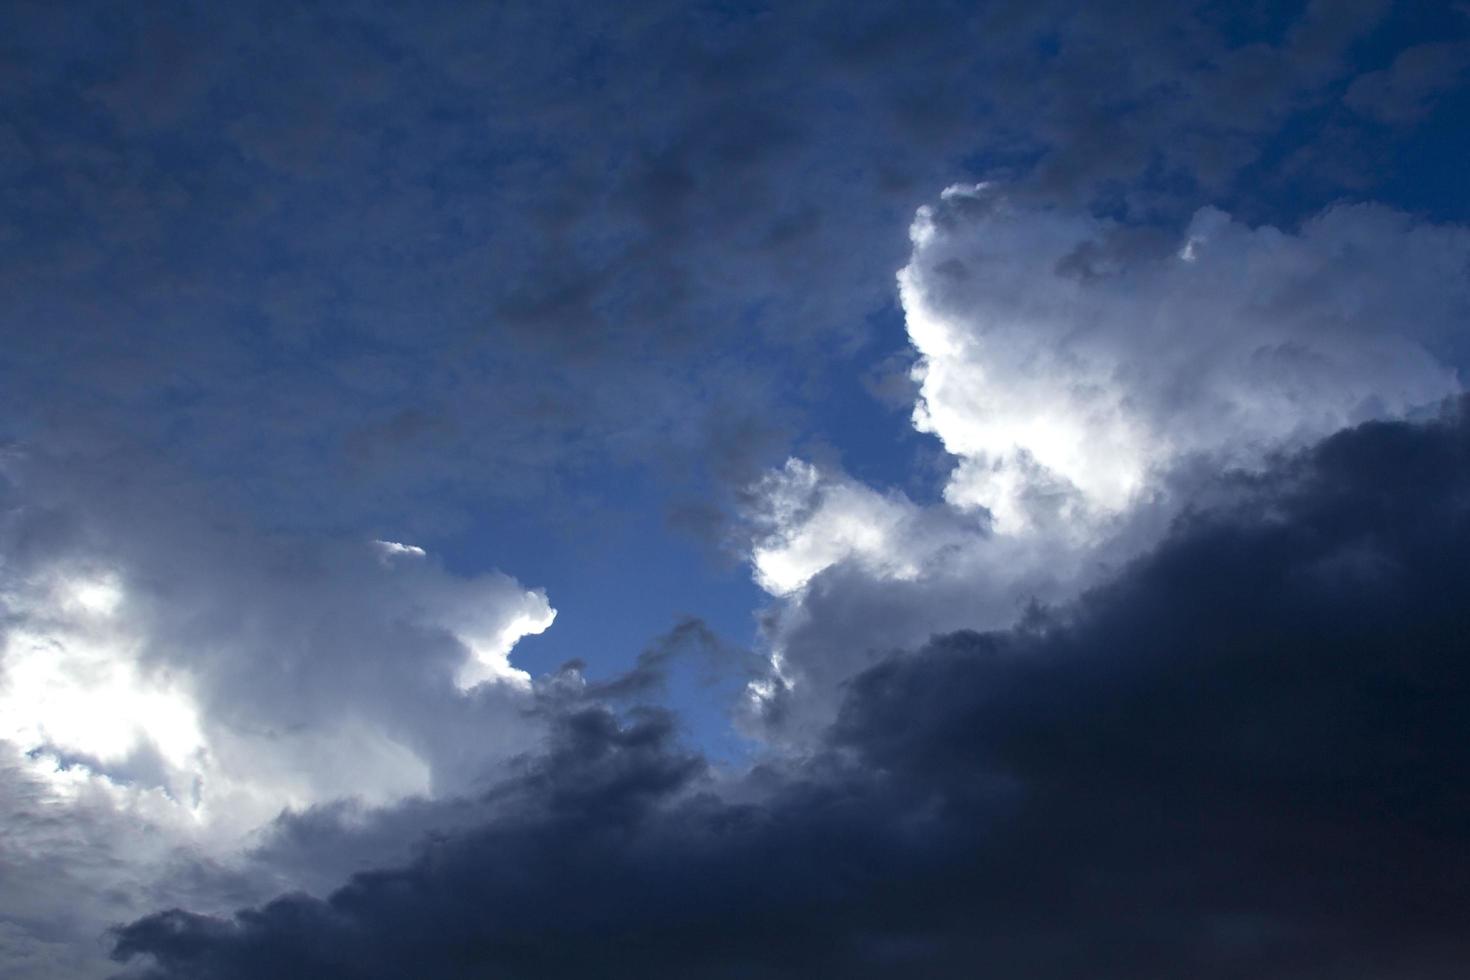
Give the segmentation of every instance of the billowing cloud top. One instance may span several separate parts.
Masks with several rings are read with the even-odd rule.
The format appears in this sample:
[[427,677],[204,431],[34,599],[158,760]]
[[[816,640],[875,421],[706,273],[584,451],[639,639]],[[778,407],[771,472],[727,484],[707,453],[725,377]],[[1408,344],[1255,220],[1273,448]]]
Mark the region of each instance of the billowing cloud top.
[[961,460],[945,492],[955,506],[986,508],[1002,533],[1072,523],[1091,528],[1154,490],[1164,472],[1189,456],[1204,455],[1217,464],[1242,466],[1365,419],[1405,416],[1460,391],[1460,376],[1448,357],[1460,343],[1457,331],[1470,315],[1470,235],[1464,228],[1427,225],[1382,207],[1337,206],[1309,220],[1297,232],[1243,225],[1215,208],[1199,210],[1179,241],[1094,216],[1015,203],[998,187],[950,187],[937,205],[922,207],[913,225],[914,256],[898,278],[910,336],[921,358],[914,372],[922,394],[914,420]]

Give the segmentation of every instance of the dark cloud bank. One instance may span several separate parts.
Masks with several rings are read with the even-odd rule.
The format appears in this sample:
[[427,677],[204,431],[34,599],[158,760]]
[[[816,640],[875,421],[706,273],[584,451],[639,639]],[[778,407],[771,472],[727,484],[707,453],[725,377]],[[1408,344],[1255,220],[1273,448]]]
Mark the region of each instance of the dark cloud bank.
[[948,634],[859,675],[817,752],[723,781],[678,741],[673,716],[650,708],[620,713],[585,696],[545,695],[555,735],[489,798],[497,817],[477,829],[440,835],[407,867],[358,875],[325,900],[289,895],[226,920],[167,910],[118,929],[115,956],[146,978],[729,977],[1299,978],[1460,977],[1470,952],[1470,738],[1470,615],[1465,558],[1470,544],[1470,405],[1463,402],[1432,423],[1374,423],[1341,433],[1256,475],[1226,478],[1158,547],[1070,607],[1036,611],[1011,632]]

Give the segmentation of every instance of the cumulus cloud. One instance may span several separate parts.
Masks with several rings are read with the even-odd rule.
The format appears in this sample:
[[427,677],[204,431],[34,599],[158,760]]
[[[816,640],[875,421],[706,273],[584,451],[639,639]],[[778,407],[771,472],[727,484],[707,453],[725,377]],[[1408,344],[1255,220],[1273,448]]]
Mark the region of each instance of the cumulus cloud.
[[936,435],[959,461],[944,494],[955,507],[987,509],[997,531],[1093,529],[1154,493],[1163,474],[1185,457],[1203,455],[1222,465],[1252,465],[1274,449],[1293,446],[1369,418],[1402,417],[1460,391],[1461,381],[1451,360],[1456,330],[1470,313],[1470,231],[1424,224],[1390,209],[1366,205],[1333,207],[1292,233],[1268,226],[1248,227],[1216,209],[1199,210],[1177,241],[1166,244],[1091,214],[1017,204],[995,187],[951,187],[938,204],[921,209],[913,227],[914,255],[898,278],[910,337],[921,358],[914,373],[921,390],[915,425]]
[[1460,407],[1436,423],[1371,423],[1216,486],[1218,505],[1198,512],[1110,582],[1013,630],[953,633],[875,664],[850,683],[837,719],[810,754],[723,779],[677,743],[668,715],[645,709],[625,717],[575,696],[557,702],[548,743],[492,794],[502,807],[492,820],[430,840],[412,863],[356,876],[325,900],[292,894],[224,918],[168,909],[120,928],[114,953],[144,977],[228,980],[264,975],[360,978],[400,976],[552,978],[623,972],[647,977],[972,976],[978,965],[996,978],[1299,977],[1305,964],[1323,976],[1457,977],[1465,958],[1466,842],[1462,808],[1467,696],[1462,667],[1470,428]]
[[852,480],[825,474],[815,465],[793,458],[780,470],[767,475],[751,488],[752,509],[748,516],[756,539],[750,558],[757,584],[774,596],[790,595],[805,586],[814,575],[839,562],[852,562],[883,578],[911,579],[920,574],[922,564],[934,558],[947,539],[942,515],[926,513],[900,493],[882,494]]
[[[5,754],[0,779],[12,799],[30,801],[10,815],[3,848],[8,867],[43,884],[12,895],[0,916],[44,948],[48,937],[86,938],[177,881],[177,866],[214,862],[243,876],[242,858],[277,815],[345,800],[368,807],[462,792],[536,740],[529,677],[508,659],[517,639],[548,627],[555,615],[545,595],[495,571],[466,577],[450,573],[420,549],[320,536],[279,535],[253,527],[155,472],[105,484],[78,478],[71,465],[29,450],[6,456],[0,524],[0,746]],[[276,887],[297,877],[291,868],[253,864],[252,880]],[[237,901],[236,887],[192,889],[201,902]]]
[[1034,605],[1073,597],[1158,540],[1178,511],[1198,503],[1214,473],[1257,468],[1280,453],[1367,419],[1430,413],[1461,389],[1462,325],[1470,316],[1470,233],[1460,226],[1435,226],[1379,206],[1339,206],[1311,218],[1295,231],[1247,226],[1216,209],[1201,209],[1177,235],[1014,199],[997,187],[953,187],[914,219],[912,257],[897,279],[916,360],[914,426],[937,437],[954,461],[940,501],[919,503],[896,491],[880,492],[834,470],[794,459],[753,486],[749,495],[750,561],[755,579],[774,599],[761,624],[772,667],[750,690],[747,719],[764,738],[799,740],[829,722],[847,679],[893,650],[912,648],[937,631],[1010,627]]
[[750,563],[755,580],[773,599],[761,618],[761,635],[770,668],[750,684],[739,716],[750,732],[768,743],[800,745],[833,720],[846,680],[896,650],[912,649],[937,631],[1008,626],[1035,601],[1066,596],[1096,567],[1106,567],[1109,548],[1084,555],[1065,541],[996,535],[983,521],[945,505],[924,505],[895,490],[880,492],[835,469],[792,459],[752,487],[746,519],[751,538]]

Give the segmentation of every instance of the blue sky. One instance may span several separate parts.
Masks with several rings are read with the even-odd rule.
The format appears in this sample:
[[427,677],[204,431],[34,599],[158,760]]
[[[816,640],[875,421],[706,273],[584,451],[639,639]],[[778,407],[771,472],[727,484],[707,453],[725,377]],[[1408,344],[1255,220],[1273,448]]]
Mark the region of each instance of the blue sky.
[[[1312,911],[1325,866],[1391,853],[1386,880],[1464,910],[1463,895],[1401,841],[1464,842],[1438,824],[1461,782],[1445,739],[1466,717],[1449,604],[1466,583],[1435,543],[1458,541],[1470,297],[1470,8],[1455,2],[721,3],[644,0],[628,4],[11,4],[0,16],[0,702],[0,971],[19,978],[379,976],[418,962],[423,976],[970,976],[983,961],[1000,977],[1231,975],[1450,976],[1464,930],[1411,927],[1365,897],[1369,925]],[[1140,834],[1072,822],[1076,808],[1126,808],[1126,785],[1158,804],[1190,894],[1172,907]],[[536,916],[510,891],[445,878],[436,847],[490,881],[575,881]],[[1200,709],[1149,637],[1163,637],[1221,692],[1218,712]],[[1008,920],[995,875],[1019,873],[1006,855],[1025,855],[1040,893]],[[1393,796],[1377,761],[1413,758],[1423,808]],[[1379,657],[1422,728],[1364,694]],[[1045,911],[1089,881],[1113,884],[1119,906]],[[1218,876],[1213,845],[1258,872],[1258,889]],[[1323,864],[1260,869],[1309,838]],[[1250,829],[1228,800],[1251,799],[1268,815]],[[1343,887],[1370,897],[1378,871],[1362,869]],[[363,960],[353,934],[394,936]],[[1098,967],[1099,949],[1150,950]],[[758,939],[784,917],[788,944]],[[1275,792],[1285,771],[1311,792]],[[409,937],[383,922],[433,922]],[[1096,744],[1095,778],[1075,751]]]

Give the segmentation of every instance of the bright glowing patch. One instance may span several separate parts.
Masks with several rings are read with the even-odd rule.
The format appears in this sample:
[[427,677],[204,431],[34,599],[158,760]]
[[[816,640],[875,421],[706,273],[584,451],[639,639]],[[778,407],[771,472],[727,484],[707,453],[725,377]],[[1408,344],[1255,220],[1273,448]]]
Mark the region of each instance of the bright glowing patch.
[[461,668],[455,682],[463,690],[491,680],[507,682],[522,688],[529,688],[531,681],[529,673],[512,666],[509,661],[510,654],[516,643],[526,636],[541,634],[552,625],[558,612],[548,604],[544,593],[532,592],[526,595],[526,608],[499,625],[471,622],[465,623],[455,633],[470,652],[472,659]]
[[68,603],[87,613],[100,616],[109,616],[116,612],[123,599],[123,591],[116,579],[111,577],[80,578],[67,582],[63,589],[63,593]]
[[111,764],[128,757],[146,741],[171,765],[182,768],[205,745],[196,711],[188,697],[175,686],[144,676],[123,644],[93,641],[75,634],[41,635],[20,631],[9,636],[5,649],[5,676],[0,691],[0,734],[28,751],[49,748]]
[[[1470,314],[1470,292],[1462,270],[1470,251],[1470,236],[1458,229],[1416,225],[1406,215],[1371,207],[1335,207],[1295,232],[1247,227],[1214,208],[1199,210],[1174,249],[1144,243],[1116,224],[1093,215],[1018,204],[988,185],[948,188],[936,205],[919,209],[912,228],[913,255],[897,277],[910,338],[920,357],[912,373],[921,390],[913,421],[959,459],[944,495],[955,507],[987,510],[1001,534],[1046,533],[1079,542],[1093,539],[1183,457],[1200,456],[1247,467],[1275,448],[1296,445],[1369,418],[1398,417],[1460,391],[1457,374],[1432,353],[1443,329]],[[1360,288],[1364,262],[1386,271],[1394,287],[1368,294]]]
[[859,563],[871,573],[899,581],[918,577],[934,529],[923,526],[918,508],[900,494],[882,494],[855,482],[826,477],[813,465],[791,458],[780,471],[771,472],[752,489],[761,512],[752,516],[762,535],[752,550],[751,563],[757,583],[770,595],[781,596],[798,592],[819,572],[844,561]]

